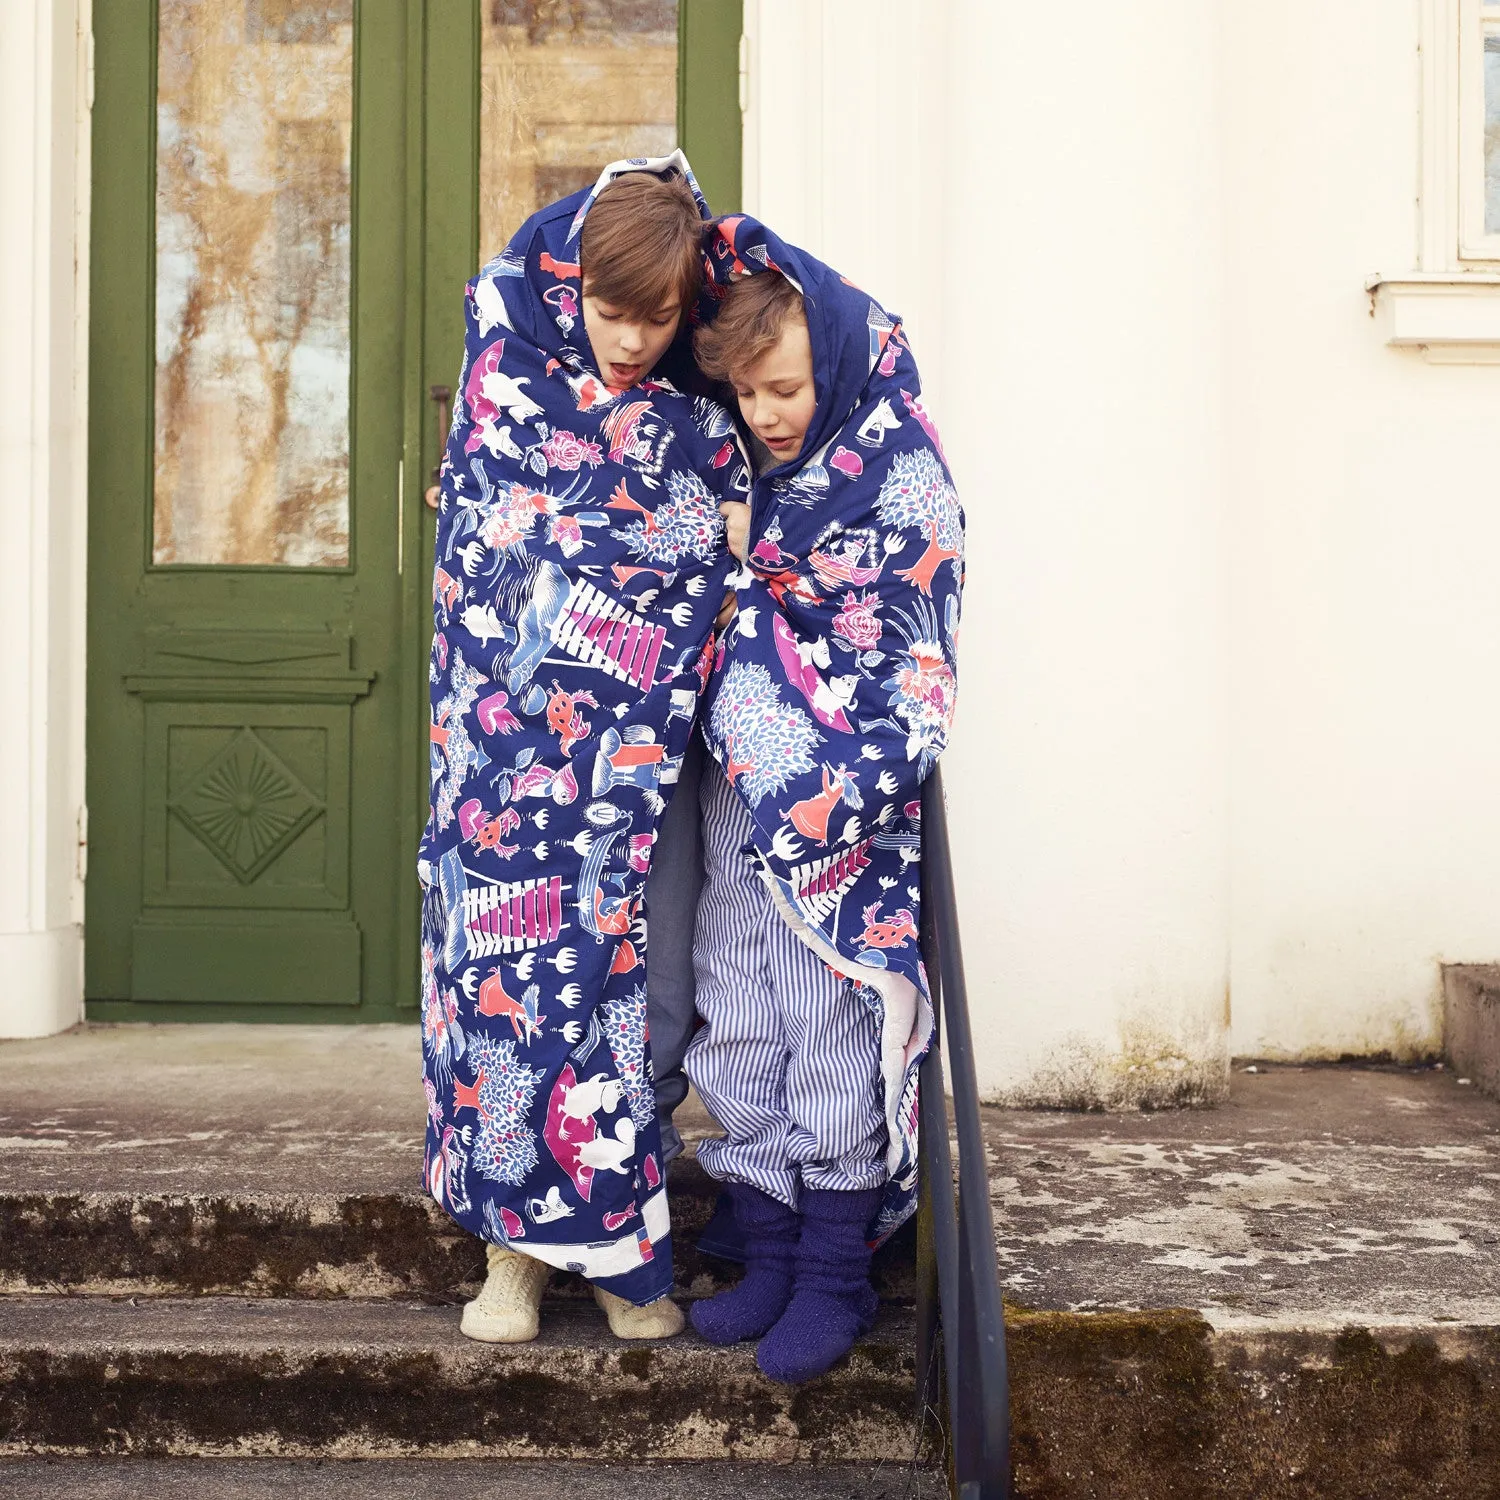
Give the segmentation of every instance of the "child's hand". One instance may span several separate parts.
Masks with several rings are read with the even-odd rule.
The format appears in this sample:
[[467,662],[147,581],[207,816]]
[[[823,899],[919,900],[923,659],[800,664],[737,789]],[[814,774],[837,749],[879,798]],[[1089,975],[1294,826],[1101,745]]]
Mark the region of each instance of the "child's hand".
[[737,594],[732,590],[726,592],[723,603],[715,621],[715,631],[722,631],[734,616],[737,609]]
[[739,501],[728,501],[720,503],[719,510],[725,522],[726,544],[733,555],[741,562],[746,562],[748,557],[749,504]]

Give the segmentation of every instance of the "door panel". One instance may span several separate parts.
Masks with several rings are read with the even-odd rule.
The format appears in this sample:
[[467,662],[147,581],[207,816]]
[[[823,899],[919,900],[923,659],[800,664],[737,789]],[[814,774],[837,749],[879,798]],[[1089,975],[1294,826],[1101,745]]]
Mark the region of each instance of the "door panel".
[[678,27],[680,62],[677,83],[677,134],[711,209],[717,214],[737,213],[742,207],[742,129],[739,68],[743,10],[740,0],[678,0]]
[[[403,353],[406,334],[408,7],[341,0],[158,0],[134,0],[96,14],[96,141],[104,193],[125,208],[118,220],[95,210],[91,450],[89,806],[86,991],[95,1018],[171,1016],[378,1019],[410,1014],[414,941],[403,933],[399,894],[413,868],[400,752],[414,709],[402,656],[416,658],[421,617],[403,596]],[[135,339],[149,378],[123,381],[111,354]]]
[[596,180],[602,165],[623,157],[664,155],[682,145],[716,214],[737,211],[740,205],[740,125],[738,72],[741,5],[735,0],[588,0],[563,6],[552,0],[483,0],[480,26],[481,70],[479,148],[480,259],[492,258],[533,211]]
[[146,704],[145,760],[148,767],[144,896],[148,906],[166,908],[343,910],[348,904],[350,709],[346,706],[273,703],[258,706],[213,702]]

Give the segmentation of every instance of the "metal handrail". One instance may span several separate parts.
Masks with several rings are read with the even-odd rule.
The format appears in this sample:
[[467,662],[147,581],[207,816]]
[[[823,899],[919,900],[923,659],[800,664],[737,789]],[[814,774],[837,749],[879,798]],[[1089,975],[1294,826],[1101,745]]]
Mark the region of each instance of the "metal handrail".
[[[939,770],[935,768],[922,787],[922,947],[937,1025],[931,1048],[920,1069],[919,1117],[922,1187],[918,1260],[918,1402],[923,1417],[935,1403],[932,1385],[941,1343],[953,1492],[961,1500],[1006,1500],[1010,1492],[1008,1375],[1003,1314],[957,914],[945,804]],[[947,1049],[953,1071],[953,1100],[959,1155],[959,1187],[955,1197],[941,1046],[945,1028]]]

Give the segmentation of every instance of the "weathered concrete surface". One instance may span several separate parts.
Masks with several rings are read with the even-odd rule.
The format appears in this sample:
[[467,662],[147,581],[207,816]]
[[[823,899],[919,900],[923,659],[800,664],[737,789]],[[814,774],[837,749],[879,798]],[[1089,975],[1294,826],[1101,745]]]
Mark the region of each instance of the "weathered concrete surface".
[[1008,1320],[1013,1375],[1013,1458],[1016,1496],[1055,1500],[1303,1500],[1399,1500],[1500,1495],[1500,1331],[1467,1329],[1415,1334],[1408,1330],[1278,1331],[1216,1330],[1191,1312],[1017,1315]]
[[[909,1455],[912,1341],[908,1314],[897,1309],[848,1369],[799,1394],[760,1382],[747,1349],[712,1352],[689,1338],[639,1352],[608,1340],[596,1309],[563,1299],[548,1308],[546,1338],[519,1351],[465,1344],[451,1308],[409,1303],[461,1300],[472,1246],[424,1202],[416,1181],[422,1111],[412,1029],[160,1028],[92,1030],[39,1043],[0,1043],[0,1216],[0,1277],[37,1289],[66,1261],[77,1289],[224,1291],[275,1293],[281,1300],[116,1301],[31,1295],[0,1300],[0,1434],[67,1452],[338,1454],[468,1453],[901,1458]],[[1281,1500],[1500,1494],[1500,1105],[1445,1069],[1238,1065],[1229,1101],[1219,1110],[1126,1115],[984,1112],[997,1244],[1009,1295],[1018,1496],[1218,1496]],[[680,1271],[694,1291],[712,1289],[715,1272],[693,1265],[689,1230],[708,1213],[713,1189],[689,1161],[672,1176]],[[690,1113],[690,1141],[710,1127]]]
[[438,1463],[404,1460],[325,1462],[314,1460],[192,1460],[31,1458],[0,1460],[0,1493],[16,1500],[244,1500],[506,1500],[673,1500],[940,1500],[948,1494],[942,1473],[926,1465],[699,1463],[448,1460]]
[[[201,1299],[191,1303],[26,1298],[0,1304],[0,1451],[297,1457],[709,1458],[901,1462],[912,1452],[910,1327],[893,1313],[843,1369],[796,1392],[769,1385],[754,1372],[750,1349],[712,1350],[691,1339],[625,1350],[573,1310],[557,1310],[537,1345],[487,1349],[465,1343],[431,1309],[386,1303],[304,1304]],[[1495,1495],[1500,1484],[1500,1330],[1217,1331],[1193,1313],[1068,1314],[1019,1312],[1010,1319],[1016,1495],[1151,1500],[1164,1494],[1219,1500],[1406,1500],[1413,1496]]]
[[1500,1323],[1500,1104],[1457,1082],[1450,1070],[1386,1068],[1304,1068],[1237,1064],[1230,1101],[1219,1110],[1118,1116],[987,1112],[986,1131],[1002,1277],[1009,1295],[1027,1306],[1061,1310],[1187,1308],[1204,1310],[1214,1323],[1336,1329],[1346,1324]]
[[[423,1101],[416,1027],[205,1026],[93,1026],[36,1042],[0,1042],[0,1293],[65,1291],[107,1295],[190,1295],[412,1297],[459,1303],[473,1295],[484,1272],[483,1245],[453,1224],[421,1188]],[[737,1274],[723,1263],[697,1254],[693,1240],[712,1213],[717,1190],[689,1157],[669,1169],[677,1282],[683,1296],[709,1295]],[[910,1234],[885,1247],[877,1258],[876,1284],[889,1301],[913,1296]],[[714,1127],[694,1096],[676,1116],[689,1148]],[[587,1296],[579,1280],[559,1272],[551,1282],[553,1296]]]
[[[423,1113],[415,1027],[98,1026],[39,1041],[0,1043],[0,1290],[387,1296],[464,1300],[481,1268],[480,1247],[426,1200],[419,1183]],[[1120,1115],[984,1111],[998,1245],[1008,1293],[1023,1305],[1056,1310],[1194,1308],[1218,1322],[1248,1319],[1284,1323],[1500,1321],[1500,1104],[1457,1082],[1451,1069],[1309,1068],[1238,1064],[1229,1103],[1216,1110]],[[686,1160],[671,1173],[679,1288],[702,1294],[719,1284],[725,1268],[694,1254],[691,1241],[712,1208],[713,1186]],[[896,1299],[911,1296],[909,1247],[897,1246],[882,1259],[882,1291]],[[680,1114],[690,1147],[713,1127],[694,1100]]]
[[1447,1060],[1458,1076],[1468,1076],[1474,1085],[1494,1095],[1500,1095],[1500,965],[1446,965],[1443,970],[1444,1006],[1444,1050]]
[[8,1194],[0,1190],[0,1292],[68,1292],[107,1295],[231,1295],[467,1298],[484,1275],[484,1246],[455,1225],[434,1203],[417,1194],[295,1195]]
[[[416,1297],[441,1303],[465,1302],[477,1292],[485,1270],[484,1248],[423,1194],[287,1195],[8,1194],[0,1187],[0,1294],[67,1292],[111,1296],[229,1295],[283,1297]],[[735,1266],[697,1251],[695,1239],[712,1214],[718,1190],[693,1160],[685,1158],[669,1171],[677,1291],[685,1299],[710,1295],[739,1277]],[[913,1224],[876,1252],[874,1282],[885,1301],[913,1301]],[[548,1296],[587,1298],[590,1291],[579,1277],[556,1271],[549,1281]]]
[[0,1289],[113,1293],[465,1297],[483,1272],[483,1246],[452,1223],[421,1191],[423,1109],[417,1029],[409,1026],[294,1027],[212,1026],[88,1026],[42,1041],[0,1043]]
[[223,1195],[226,1191],[338,1195],[419,1192],[425,1110],[417,1026],[288,1027],[245,1025],[88,1026],[52,1038],[0,1042],[0,1187],[11,1192],[88,1192]]
[[[333,1199],[363,1195],[420,1194],[425,1115],[419,1031],[416,1025],[326,1026],[89,1024],[60,1035],[32,1040],[0,1040],[0,1190],[10,1193],[188,1196],[262,1195]],[[675,1117],[689,1146],[715,1128],[692,1095]]]
[[300,1302],[228,1299],[120,1301],[33,1297],[0,1299],[0,1452],[207,1454],[295,1457],[501,1456],[899,1462],[913,1453],[914,1365],[911,1315],[889,1309],[841,1368],[799,1389],[776,1386],[756,1371],[752,1345],[716,1350],[689,1333],[665,1343],[625,1345],[611,1337],[597,1309],[559,1305],[547,1310],[540,1339],[524,1346],[484,1346],[464,1339],[447,1309],[387,1302]]

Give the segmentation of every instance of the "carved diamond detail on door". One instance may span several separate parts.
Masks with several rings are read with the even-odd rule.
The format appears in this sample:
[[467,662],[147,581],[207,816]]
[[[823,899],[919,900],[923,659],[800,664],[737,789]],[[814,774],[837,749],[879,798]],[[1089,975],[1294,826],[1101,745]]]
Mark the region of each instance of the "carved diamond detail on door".
[[170,809],[243,885],[252,883],[324,809],[324,804],[250,728],[244,728],[198,773],[187,790],[169,802]]

